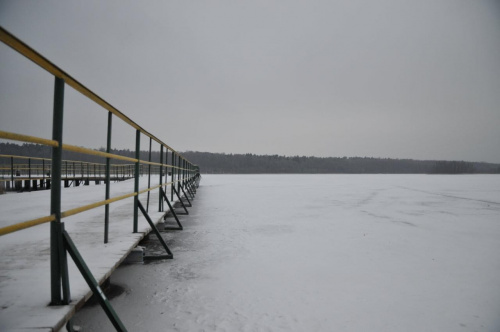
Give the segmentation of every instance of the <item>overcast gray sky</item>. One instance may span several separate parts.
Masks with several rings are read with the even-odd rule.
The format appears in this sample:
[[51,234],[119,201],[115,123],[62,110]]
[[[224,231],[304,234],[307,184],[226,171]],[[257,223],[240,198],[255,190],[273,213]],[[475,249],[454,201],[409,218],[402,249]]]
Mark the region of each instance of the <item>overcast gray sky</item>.
[[[500,1],[441,0],[237,1],[0,1],[0,24],[148,130],[179,151],[189,150],[213,152],[329,156],[360,156],[500,162]],[[53,78],[2,44],[0,50],[0,130],[50,137],[53,89]],[[106,146],[106,112],[67,87],[65,106],[65,142],[92,147]],[[116,121],[113,147],[134,147],[134,131]]]

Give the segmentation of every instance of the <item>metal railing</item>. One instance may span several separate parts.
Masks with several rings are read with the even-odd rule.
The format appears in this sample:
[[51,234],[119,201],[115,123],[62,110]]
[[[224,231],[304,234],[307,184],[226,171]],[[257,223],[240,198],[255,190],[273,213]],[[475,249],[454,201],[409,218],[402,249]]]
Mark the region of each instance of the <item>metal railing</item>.
[[[134,196],[133,232],[137,232],[139,210],[149,219],[139,200],[139,194],[148,193],[148,203],[150,191],[158,190],[159,198],[158,210],[163,212],[163,201],[169,203],[165,193],[167,186],[170,186],[171,200],[182,191],[186,196],[186,190],[191,193],[199,180],[199,168],[185,158],[171,147],[149,132],[40,54],[4,29],[0,27],[0,41],[35,63],[55,77],[52,131],[52,140],[13,132],[0,131],[0,138],[44,145],[52,147],[52,159],[22,157],[28,158],[28,167],[17,165],[20,174],[29,171],[28,180],[34,175],[30,171],[40,172],[44,178],[47,170],[45,163],[50,165],[51,192],[50,215],[45,216],[0,228],[0,236],[44,223],[50,222],[51,298],[51,305],[70,304],[69,281],[66,258],[66,252],[70,253],[94,294],[102,293],[92,276],[64,228],[62,219],[101,206],[105,206],[104,232],[104,242],[108,243],[109,204]],[[65,84],[69,86],[96,103],[108,112],[107,141],[106,152],[63,143],[64,93]],[[106,185],[104,200],[65,211],[61,211],[61,182],[71,174],[89,174],[91,164],[78,161],[62,161],[62,150],[106,158],[106,164],[98,166],[99,170],[93,171],[104,175]],[[111,137],[113,117],[117,117],[136,130],[135,157],[129,157],[111,153]],[[111,160],[118,160],[130,163],[126,169],[134,180],[134,191],[128,194],[110,198],[110,182],[114,169]],[[141,135],[148,137],[150,150],[153,140],[160,145],[160,161],[140,160]],[[105,298],[102,294],[99,301],[117,330],[126,330]],[[139,179],[141,167],[148,166],[148,189],[139,190]],[[10,180],[14,186],[14,156],[10,156],[11,164],[1,169],[10,168]],[[152,169],[160,174],[158,184],[151,186],[150,179]],[[36,164],[42,163],[41,168],[33,168],[29,163],[36,160]],[[170,172],[170,181],[167,180]]]
[[[4,189],[8,191],[28,191],[40,189],[50,189],[52,168],[51,159],[47,158],[34,157],[0,154],[0,184],[4,183]],[[88,186],[92,180],[97,184],[105,183],[106,169],[106,164],[93,162],[73,160],[62,160],[61,169],[61,177],[64,182],[64,186],[68,187],[72,184],[77,186],[81,183]],[[134,164],[110,164],[110,171],[111,181],[122,181],[134,177]],[[146,170],[152,174],[160,174],[160,168],[156,166],[146,168],[144,165],[140,165],[140,176],[144,175]]]

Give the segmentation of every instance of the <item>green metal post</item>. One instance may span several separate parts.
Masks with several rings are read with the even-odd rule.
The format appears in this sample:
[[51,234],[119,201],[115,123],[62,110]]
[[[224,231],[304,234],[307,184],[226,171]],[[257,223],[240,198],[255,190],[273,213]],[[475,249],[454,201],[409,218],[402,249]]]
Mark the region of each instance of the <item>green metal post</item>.
[[135,165],[135,178],[134,191],[136,192],[136,196],[134,196],[134,212],[133,227],[133,231],[134,233],[138,232],[138,212],[139,208],[138,203],[139,182],[140,170],[140,161],[139,163],[140,155],[140,130],[136,130],[136,145],[135,158],[138,160]]
[[172,151],[172,164],[171,181],[172,182],[171,189],[171,201],[173,201],[174,193],[175,181],[176,167],[175,169],[176,164],[176,160],[174,151]]
[[187,170],[187,164],[186,160],[183,159],[183,169],[184,167],[183,173],[184,177],[183,180],[183,184],[186,189]]
[[[106,181],[105,198],[106,200],[110,198],[110,159],[108,156],[106,159]],[[106,152],[110,154],[111,148],[112,126],[112,113],[108,111],[108,116],[107,139],[107,147]],[[104,237],[104,243],[108,243],[109,221],[109,204],[105,204],[105,214]]]
[[181,167],[180,163],[180,159],[178,155],[176,155],[176,165],[178,168],[176,171],[176,188],[178,192],[179,190],[179,179],[181,170],[179,169]]
[[11,188],[15,188],[14,179],[14,159],[13,157],[9,158],[11,159],[11,183],[12,181],[11,185]]
[[[180,191],[181,181],[180,183],[181,177],[181,170],[178,170],[177,175],[177,181],[178,179],[177,186],[177,190],[178,192]],[[180,154],[178,157],[178,161],[177,165],[180,167],[182,167]]]
[[[164,188],[161,186],[163,182],[163,151],[164,147],[162,144],[160,147],[160,165],[161,163],[159,170],[159,181],[160,189]],[[161,193],[161,189],[159,192],[159,212],[163,211],[163,202]]]
[[183,187],[184,185],[185,174],[184,165],[184,159],[180,159],[180,164],[182,169],[181,172],[180,176],[181,176],[180,186]]
[[64,80],[56,77],[55,82],[53,121],[53,128],[52,139],[58,142],[58,146],[52,148],[52,175],[51,198],[51,214],[55,215],[56,220],[51,222],[50,228],[51,234],[50,238],[51,270],[51,305],[62,305],[61,291],[63,272],[62,267],[65,263],[60,261],[63,256],[64,249],[62,243],[61,212],[61,174],[62,154],[63,132],[63,117],[64,95]]
[[[151,164],[148,164],[148,189],[150,188],[151,176]],[[149,149],[149,154],[148,161],[151,162],[151,155],[152,143],[152,139],[150,136]],[[147,199],[146,212],[148,212],[149,208],[150,195],[150,191],[148,191],[147,194]]]
[[[168,172],[169,170],[168,165],[165,170],[165,183],[168,183]],[[169,149],[167,148],[166,147],[165,163],[167,166],[168,164],[168,159]],[[167,191],[167,187],[165,187],[165,192]]]

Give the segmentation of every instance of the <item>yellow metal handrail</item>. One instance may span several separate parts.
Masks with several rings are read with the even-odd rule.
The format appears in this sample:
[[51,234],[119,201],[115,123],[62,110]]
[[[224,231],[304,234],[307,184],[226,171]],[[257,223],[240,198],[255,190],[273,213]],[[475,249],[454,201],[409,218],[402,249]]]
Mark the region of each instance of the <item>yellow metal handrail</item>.
[[[162,146],[176,154],[176,157],[188,162],[187,159],[180,154],[171,147],[144,129],[135,122],[99,96],[79,82],[70,75],[33,49],[0,26],[0,41],[7,45],[56,77],[64,80],[64,83],[70,86],[122,120],[140,132],[158,143]],[[61,148],[65,150],[80,153],[125,161],[169,168],[184,171],[192,172],[194,170],[176,165],[172,165],[148,161],[119,155],[68,144],[62,144]],[[4,131],[0,131],[0,138],[45,145],[53,147],[59,147],[59,143],[55,140]],[[167,184],[160,184],[158,186],[130,194],[80,207],[60,213],[63,218],[78,213],[122,199],[138,195],[167,185]],[[53,216],[48,216],[5,227],[0,229],[0,235],[6,234],[11,232],[55,220]],[[43,158],[33,158],[22,156],[0,155],[0,157],[12,157],[25,159],[42,160],[48,160]],[[194,176],[170,182],[169,185],[190,179]]]
[[[158,212],[163,211],[164,198],[182,230],[182,227],[162,187],[171,186],[171,201],[175,192],[183,206],[182,198],[178,192],[182,191],[188,200],[184,187],[192,197],[193,182],[199,181],[198,167],[153,135],[36,51],[1,27],[0,28],[0,41],[13,49],[50,73],[55,76],[54,95],[54,108],[52,130],[52,139],[48,139],[4,131],[0,131],[0,138],[33,143],[52,147],[52,155],[49,178],[54,182],[51,187],[50,210],[51,215],[22,222],[0,228],[0,236],[45,223],[51,222],[50,233],[51,305],[70,304],[69,274],[67,270],[66,253],[69,252],[94,294],[101,294],[101,304],[117,330],[125,330],[123,325],[102,293],[92,274],[79,254],[69,234],[65,231],[62,219],[105,205],[104,230],[104,243],[108,243],[109,204],[129,198],[134,197],[133,232],[138,232],[138,214],[140,210],[164,247],[167,253],[163,258],[173,258],[173,254],[169,250],[148,214],[150,191],[160,188],[159,193],[160,197]],[[107,152],[99,151],[74,145],[63,143],[64,88],[67,84],[108,111]],[[61,186],[63,165],[62,156],[63,150],[106,158],[105,177],[106,186],[105,199],[61,212]],[[136,130],[136,141],[135,158],[110,153],[112,121],[113,114]],[[110,198],[111,158],[134,163],[134,192],[128,194]],[[82,161],[70,166],[65,160],[66,170],[65,186],[71,180],[68,175],[70,168],[74,178],[80,165],[78,178],[74,179],[75,185],[79,184],[81,174],[87,185],[90,178],[89,163]],[[28,180],[32,180],[31,170],[35,170],[38,178],[39,162],[31,166],[31,159],[44,161],[47,159],[4,155],[0,155],[11,159],[10,181],[17,187],[20,177],[14,178],[14,158],[28,159]],[[141,133],[150,138],[149,161],[140,160],[140,143]],[[148,189],[139,190],[139,178],[141,174],[141,164],[148,164]],[[160,163],[151,161],[151,144],[153,140],[161,145]],[[151,166],[160,166],[159,185],[151,187]],[[170,182],[162,183],[164,174],[161,167],[172,170]],[[168,151],[172,152],[172,165],[164,164],[163,153],[165,147],[168,161]],[[139,195],[148,193],[146,210],[139,199]],[[130,169],[122,169],[115,167],[116,175],[121,171],[124,179],[125,174],[132,174]],[[24,163],[16,168],[17,174],[21,175],[20,170],[26,170]],[[25,181],[25,187],[30,188],[30,181]],[[45,179],[45,163],[43,163],[43,179]],[[85,178],[83,163],[87,166]],[[94,177],[97,171],[94,162]],[[36,189],[36,179],[32,178]],[[2,178],[0,184],[4,185]],[[178,190],[174,189],[177,184]]]
[[15,232],[21,230],[49,222],[56,220],[56,219],[55,215],[49,215],[51,216],[47,216],[15,224],[0,228],[0,236]]
[[[68,210],[61,212],[61,218],[65,218],[71,216],[96,208],[104,205],[109,204],[125,199],[146,193],[153,190],[180,182],[181,180],[169,182],[149,188],[142,190],[137,193],[135,192],[123,195],[93,203]],[[15,232],[45,223],[53,221],[56,219],[55,215],[50,215],[19,223],[7,226],[0,228],[0,236]]]
[[[128,161],[138,162],[142,164],[147,164],[155,166],[170,168],[181,170],[190,170],[190,169],[172,165],[154,162],[146,161],[141,159],[137,159],[129,157],[94,150],[76,146],[72,145],[63,144],[63,149],[74,152],[77,152],[90,155],[94,155],[104,157],[108,157],[114,159]],[[51,162],[51,159],[47,158],[34,157],[13,155],[8,155],[0,154],[0,158],[11,158],[22,159],[43,160]],[[63,162],[78,163],[83,163],[93,165],[106,165],[103,163],[99,163],[76,160],[63,160]],[[134,165],[132,164],[112,164],[111,167],[120,167]],[[29,164],[15,164],[17,165],[16,169],[20,169],[19,166],[25,166]],[[41,165],[39,164],[35,164],[32,168]],[[0,168],[1,169],[11,169],[9,168]],[[2,133],[0,132],[0,138]]]
[[[174,152],[183,159],[187,161],[188,160],[171,147],[147,131],[102,98],[86,87],[60,68],[47,59],[39,53],[20,40],[0,26],[0,41],[1,41],[13,49],[38,65],[53,75],[62,79],[70,86],[102,107],[112,113],[123,121],[161,145]],[[37,143],[37,142],[20,139],[15,139],[30,142]],[[48,140],[53,144],[57,144],[57,141]],[[50,144],[40,143],[48,145]],[[54,146],[58,145],[50,145]]]
[[33,143],[47,145],[47,146],[58,147],[59,145],[57,141],[26,135],[7,132],[3,131],[0,131],[0,138]]

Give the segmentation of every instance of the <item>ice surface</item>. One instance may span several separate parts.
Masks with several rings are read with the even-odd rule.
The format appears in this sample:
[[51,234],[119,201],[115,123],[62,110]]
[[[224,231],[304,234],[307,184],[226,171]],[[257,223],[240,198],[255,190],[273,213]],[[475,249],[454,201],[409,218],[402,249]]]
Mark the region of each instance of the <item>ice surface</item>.
[[[165,234],[176,259],[155,264],[121,266],[110,279],[124,288],[124,293],[110,301],[130,331],[492,331],[500,331],[500,175],[449,176],[427,175],[204,175],[190,215],[182,217],[184,231]],[[114,330],[99,306],[84,309],[76,315],[76,323],[88,331]]]

